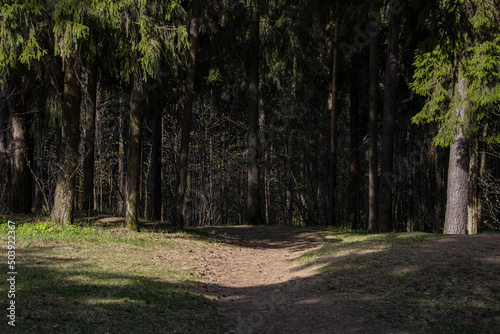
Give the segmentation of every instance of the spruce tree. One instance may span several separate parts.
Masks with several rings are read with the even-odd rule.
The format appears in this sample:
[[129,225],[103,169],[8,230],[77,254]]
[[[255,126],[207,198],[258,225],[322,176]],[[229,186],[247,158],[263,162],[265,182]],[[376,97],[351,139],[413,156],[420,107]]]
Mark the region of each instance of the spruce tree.
[[475,125],[487,122],[493,118],[491,110],[500,100],[499,70],[500,66],[500,38],[498,34],[500,30],[498,6],[494,0],[479,1],[475,0],[450,1],[440,5],[433,17],[437,17],[433,24],[447,28],[439,30],[439,35],[433,34],[417,52],[414,65],[416,69],[411,86],[416,93],[427,97],[424,107],[412,120],[419,124],[433,122],[439,124],[439,131],[434,140],[434,144],[445,147],[450,146],[450,156],[448,178],[447,204],[444,233],[451,234],[465,234],[467,223],[469,152],[468,143],[470,138],[477,134],[479,127]]

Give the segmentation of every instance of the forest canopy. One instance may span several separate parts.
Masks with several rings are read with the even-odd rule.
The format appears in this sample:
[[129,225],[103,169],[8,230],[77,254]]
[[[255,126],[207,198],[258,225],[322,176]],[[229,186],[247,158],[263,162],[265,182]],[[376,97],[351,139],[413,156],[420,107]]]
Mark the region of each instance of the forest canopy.
[[101,215],[123,215],[128,229],[139,230],[141,218],[162,221],[182,229],[186,225],[259,224],[301,226],[336,226],[373,231],[417,231],[469,234],[500,229],[500,4],[498,0],[400,1],[276,1],[254,0],[237,1],[83,0],[3,0],[0,9],[0,213],[50,214],[50,220],[63,227],[82,217]]

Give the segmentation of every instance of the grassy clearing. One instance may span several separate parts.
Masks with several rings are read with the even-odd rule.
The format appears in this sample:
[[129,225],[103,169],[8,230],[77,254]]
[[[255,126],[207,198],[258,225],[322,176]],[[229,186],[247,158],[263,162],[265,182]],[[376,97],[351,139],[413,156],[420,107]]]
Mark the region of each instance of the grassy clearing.
[[[16,326],[14,331],[5,321],[1,324],[2,332],[23,333],[219,333],[220,317],[209,300],[195,291],[196,286],[194,268],[190,258],[203,249],[203,245],[189,239],[188,235],[183,233],[169,234],[144,232],[132,233],[120,228],[99,228],[84,226],[59,227],[44,223],[33,224],[16,221],[16,268],[18,272],[16,283]],[[7,305],[7,285],[2,283],[0,291],[0,305]],[[1,221],[0,232],[6,237],[6,221]],[[4,243],[2,253],[6,254]]]
[[499,280],[500,266],[499,246],[500,236],[448,237],[420,233],[402,234],[370,234],[350,232],[320,232],[328,242],[323,246],[305,253],[300,260],[304,266],[321,265],[325,280],[324,294],[343,303],[347,307],[362,308],[370,315],[367,320],[367,324],[388,323],[401,332],[420,333],[500,333],[500,284]]
[[[214,232],[190,229],[185,232],[166,233],[152,232],[166,228],[157,224],[138,233],[129,232],[113,223],[101,224],[99,228],[87,223],[63,228],[45,223],[33,224],[16,219],[16,268],[18,272],[16,283],[16,327],[13,331],[5,322],[0,325],[0,332],[29,333],[222,333],[223,320],[212,301],[196,291],[204,291],[202,283],[197,282],[196,259],[210,251],[213,243],[224,243],[226,239]],[[310,239],[323,241],[321,246],[303,253],[299,261],[304,266],[321,266],[324,280],[317,290],[357,314],[365,320],[365,329],[381,323],[395,329],[394,333],[500,333],[500,235],[452,237],[420,233],[402,234],[372,234],[349,231],[332,231],[316,230]],[[0,232],[2,236],[2,253],[6,255],[7,220],[0,220]],[[280,241],[275,229],[267,235],[263,229],[258,235],[260,241],[270,239],[273,244]],[[0,286],[0,305],[7,305],[7,285]],[[285,234],[284,245],[288,245],[293,236]]]

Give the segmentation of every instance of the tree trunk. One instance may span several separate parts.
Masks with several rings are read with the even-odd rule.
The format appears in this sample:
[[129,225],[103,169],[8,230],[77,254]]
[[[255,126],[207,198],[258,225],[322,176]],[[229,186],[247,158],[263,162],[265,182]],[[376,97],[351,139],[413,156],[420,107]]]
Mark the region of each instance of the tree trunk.
[[329,160],[330,164],[329,169],[329,192],[328,225],[334,226],[336,222],[335,213],[335,204],[337,157],[336,147],[337,135],[337,95],[338,63],[338,46],[337,48],[339,32],[339,12],[338,0],[335,10],[337,11],[336,15],[333,42],[333,56],[332,75],[331,98],[330,133],[330,153]]
[[64,101],[62,115],[61,142],[59,148],[59,170],[56,183],[56,188],[54,198],[54,203],[51,214],[51,219],[54,223],[59,225],[70,224],[73,222],[73,216],[75,187],[79,155],[80,133],[80,117],[81,89],[78,82],[74,59],[69,59],[65,65],[64,84]]
[[[478,175],[479,180],[483,180],[485,175],[486,169],[486,164],[487,156],[486,149],[485,149],[481,151],[480,159],[480,163]],[[482,216],[482,204],[483,202],[479,195],[476,195],[477,203],[477,224],[478,226],[481,222]],[[483,138],[487,137],[488,129],[488,124],[484,125],[483,134]],[[479,151],[479,146],[478,149]]]
[[477,234],[478,222],[478,209],[479,205],[478,192],[478,178],[479,170],[478,151],[479,147],[478,138],[476,137],[473,142],[470,148],[469,176],[468,197],[468,215],[467,230],[467,234]]
[[264,171],[263,183],[264,189],[264,204],[263,202],[264,209],[264,213],[263,217],[266,225],[269,225],[269,198],[268,165],[268,161],[267,146],[265,135],[266,117],[264,107],[264,103],[262,93],[259,96],[259,138],[261,150],[263,154],[262,159],[263,159]]
[[43,201],[44,197],[43,190],[41,187],[43,166],[42,157],[43,141],[39,138],[35,141],[36,155],[34,166],[35,178],[36,180],[34,188],[34,204],[33,206],[35,214],[41,212],[43,207]]
[[[500,180],[500,157],[499,159],[497,154],[495,161],[495,178],[497,181]],[[496,212],[496,217],[493,218],[496,219],[496,222],[500,222],[500,209],[499,211],[498,208],[491,214],[495,214]],[[496,194],[496,203],[499,203],[500,201],[500,196],[497,191]]]
[[126,152],[126,145],[125,141],[126,135],[126,125],[125,102],[125,94],[126,93],[122,92],[120,98],[120,115],[118,151],[118,189],[117,208],[117,212],[122,215],[126,214],[125,213],[125,209],[126,177],[126,166],[125,162]]
[[388,38],[385,79],[384,92],[383,123],[383,128],[381,158],[381,172],[380,195],[380,212],[379,223],[382,230],[389,231],[393,230],[393,218],[392,213],[393,205],[391,183],[389,180],[393,175],[394,143],[394,120],[396,109],[397,85],[398,64],[399,24],[395,14],[389,14],[388,31]]
[[10,211],[11,200],[10,196],[11,182],[11,156],[9,148],[9,132],[5,130],[9,128],[10,111],[7,103],[5,103],[8,95],[7,86],[3,83],[0,82],[0,153],[0,177],[1,175],[0,184],[2,185],[0,189],[0,213]]
[[[139,195],[140,193],[139,202],[139,211],[140,213],[142,208],[143,212],[142,217],[148,217],[148,185],[147,185],[149,177],[149,169],[144,171],[142,174],[142,166],[141,168],[140,178],[140,182]],[[144,161],[148,167],[151,162],[151,151],[149,151],[147,157],[146,156],[145,148],[144,141],[145,143],[144,137],[141,141],[141,156],[140,160],[141,162],[141,167]]]
[[151,144],[152,150],[151,154],[150,175],[150,196],[149,219],[162,220],[162,166],[161,159],[162,137],[162,129],[161,114],[159,114],[149,123],[152,130]]
[[373,231],[378,228],[378,123],[377,100],[377,41],[376,37],[372,37],[369,47],[369,131],[369,152],[368,156],[369,164],[369,206],[368,229],[369,231]]
[[27,213],[31,212],[32,200],[32,176],[28,164],[28,135],[26,115],[26,103],[23,91],[25,90],[25,78],[22,74],[18,74],[17,78],[11,81],[13,83],[12,88],[11,119],[11,126],[12,134],[11,138],[12,166],[11,192],[12,196],[12,211],[15,213]]
[[355,229],[359,228],[360,207],[359,202],[359,195],[360,155],[362,143],[359,128],[360,128],[359,105],[359,85],[357,79],[359,73],[358,68],[360,64],[358,55],[354,54],[352,57],[352,61],[353,71],[351,75],[350,100],[349,118],[350,122],[349,126],[350,136],[350,155],[349,178],[348,188],[349,200],[348,207],[349,217],[349,224],[351,229]]
[[258,150],[259,91],[259,73],[260,41],[259,33],[260,17],[258,0],[251,0],[251,16],[249,42],[249,48],[246,63],[247,77],[248,81],[247,86],[247,101],[248,105],[247,109],[248,117],[248,185],[247,204],[246,223],[259,225],[264,223],[261,211],[259,183]]
[[292,136],[288,136],[288,142],[286,143],[287,147],[286,171],[286,180],[287,184],[286,191],[286,226],[293,226],[293,193],[292,170],[292,154],[291,149],[293,144],[292,141]]
[[[467,230],[468,214],[468,187],[469,177],[468,173],[469,167],[469,141],[464,130],[459,125],[454,136],[454,141],[450,148],[450,152],[447,187],[447,202],[444,229],[444,234],[466,234]],[[461,107],[454,111],[456,117],[462,124],[466,124],[467,120],[465,103],[463,102]],[[467,88],[467,84],[465,79],[459,78],[457,84],[458,92],[463,101],[465,101],[465,95]]]
[[199,13],[199,4],[200,0],[194,0],[192,4],[192,10],[188,30],[189,35],[188,39],[191,46],[187,54],[187,65],[186,88],[186,98],[184,108],[184,112],[183,123],[181,131],[181,141],[179,157],[179,173],[177,193],[177,198],[175,216],[175,222],[177,227],[182,229],[186,221],[185,212],[186,202],[185,195],[187,187],[187,180],[189,169],[189,156],[190,134],[192,126],[192,117],[196,60]]
[[129,230],[138,231],[138,218],[140,199],[140,190],[141,170],[142,160],[141,162],[142,142],[142,97],[138,96],[132,84],[132,90],[130,98],[130,117],[129,128],[128,151],[128,162],[126,186],[126,207],[125,222]]
[[94,153],[95,143],[95,131],[98,87],[97,82],[98,78],[97,63],[95,63],[90,66],[90,71],[87,84],[85,126],[85,136],[84,145],[85,149],[83,165],[83,187],[82,210],[83,211],[90,215],[94,208],[94,167],[95,157]]
[[[449,159],[449,153],[447,152],[442,154],[440,153],[436,153],[437,156],[435,160],[435,167],[434,167],[436,175],[435,176],[436,184],[435,219],[434,223],[433,232],[437,233],[441,230],[445,216],[446,206],[446,186],[447,172]],[[436,148],[434,152],[438,152]]]

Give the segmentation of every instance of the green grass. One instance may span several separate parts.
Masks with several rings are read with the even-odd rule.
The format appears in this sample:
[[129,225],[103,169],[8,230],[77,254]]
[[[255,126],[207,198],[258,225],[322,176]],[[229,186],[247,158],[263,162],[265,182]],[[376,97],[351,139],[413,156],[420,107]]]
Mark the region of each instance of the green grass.
[[[85,222],[76,223],[68,226],[62,227],[49,222],[32,223],[31,222],[16,222],[16,227],[17,241],[22,242],[48,242],[52,241],[57,242],[100,242],[123,243],[146,246],[153,244],[165,246],[174,246],[175,242],[166,235],[161,233],[149,232],[145,230],[141,233],[136,233],[120,227],[112,226],[99,226],[97,227]],[[7,220],[4,219],[0,221],[0,233],[5,236],[8,229]]]
[[[185,232],[161,233],[145,228],[140,232],[131,232],[115,224],[95,226],[84,222],[63,228],[49,223],[34,223],[18,219],[16,223],[16,327],[11,329],[4,320],[0,332],[17,333],[221,333],[223,326],[222,315],[218,313],[212,301],[196,291],[202,291],[197,278],[194,258],[208,251],[213,243],[223,243],[225,239],[216,233],[188,228]],[[303,253],[299,260],[302,266],[320,266],[324,280],[319,287],[326,297],[354,310],[362,309],[367,328],[379,323],[390,324],[397,332],[414,333],[484,333],[500,333],[500,266],[496,249],[499,239],[492,239],[486,247],[473,244],[467,246],[472,249],[481,248],[481,252],[473,254],[459,244],[436,251],[428,246],[434,244],[447,245],[455,239],[426,233],[392,234],[374,234],[344,230],[316,230],[313,235],[324,241],[319,247]],[[0,231],[2,242],[2,252],[6,258],[7,219],[0,219]],[[0,284],[0,305],[7,306],[7,283]]]
[[[70,226],[64,228],[47,223],[32,224],[18,221],[16,225],[16,269],[18,273],[16,280],[16,326],[14,330],[3,321],[0,332],[24,333],[218,333],[220,328],[220,317],[211,301],[197,292],[194,270],[189,260],[195,253],[185,250],[194,244],[182,233],[175,238],[168,234],[147,232],[133,233],[120,228],[99,228],[87,226]],[[7,305],[7,286],[3,283],[0,287],[0,305]],[[7,236],[6,219],[0,222],[0,234]],[[6,253],[4,237],[2,253]]]

